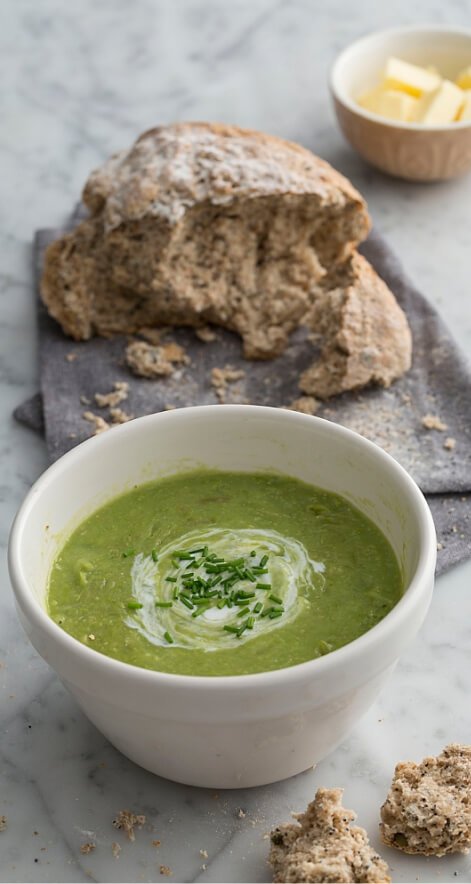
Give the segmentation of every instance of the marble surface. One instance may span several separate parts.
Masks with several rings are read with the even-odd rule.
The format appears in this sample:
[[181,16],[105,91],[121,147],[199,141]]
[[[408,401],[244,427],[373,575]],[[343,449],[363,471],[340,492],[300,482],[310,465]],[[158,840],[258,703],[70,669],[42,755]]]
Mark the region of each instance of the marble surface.
[[[469,256],[471,178],[427,186],[396,182],[369,168],[348,149],[336,127],[326,87],[326,72],[337,52],[358,35],[375,28],[424,21],[470,24],[470,1],[398,0],[393,5],[361,0],[353,8],[344,0],[326,3],[303,0],[148,0],[66,3],[62,0],[4,0],[0,8],[0,45],[2,64],[0,148],[1,188],[0,410],[2,587],[0,597],[0,813],[8,817],[7,829],[0,834],[0,881],[164,881],[160,866],[170,866],[173,881],[270,881],[265,834],[271,825],[306,805],[318,785],[345,787],[345,805],[355,808],[378,848],[377,815],[396,761],[437,752],[449,741],[470,742],[471,714],[469,687],[471,633],[469,610],[470,562],[439,579],[431,612],[417,640],[402,659],[381,697],[349,739],[315,770],[278,785],[240,793],[214,793],[184,787],[153,777],[126,760],[88,723],[53,674],[30,647],[17,622],[6,572],[5,551],[10,522],[22,497],[47,463],[42,441],[10,420],[11,408],[36,389],[35,317],[30,286],[30,244],[34,228],[54,225],[68,213],[89,170],[152,124],[178,119],[218,119],[267,130],[305,143],[346,173],[366,195],[374,219],[396,249],[413,279],[441,310],[462,346],[470,351]],[[458,856],[436,860],[409,858],[384,849],[395,882],[471,881],[470,858]],[[147,823],[131,844],[111,827],[115,814],[125,807],[146,815]],[[82,856],[79,846],[87,840],[97,841],[94,853]],[[120,859],[112,857],[112,841],[122,844]]]

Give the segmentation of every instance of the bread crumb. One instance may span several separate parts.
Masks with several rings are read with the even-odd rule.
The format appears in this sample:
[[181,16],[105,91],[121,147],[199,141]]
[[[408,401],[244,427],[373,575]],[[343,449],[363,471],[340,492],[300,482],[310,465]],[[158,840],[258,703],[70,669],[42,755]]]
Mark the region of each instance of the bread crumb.
[[119,858],[120,853],[122,848],[118,842],[112,842],[111,849],[112,849],[112,853],[114,858]]
[[165,865],[160,865],[160,873],[161,875],[170,876],[172,875],[172,871],[170,867]]
[[425,429],[432,430],[436,430],[442,432],[447,430],[448,428],[447,424],[443,422],[439,416],[431,414],[427,414],[422,417],[422,425]]
[[207,857],[208,859],[208,854],[207,850],[201,848],[199,852],[201,857],[206,859]]
[[341,806],[342,789],[317,789],[314,801],[310,803],[305,813],[295,815],[297,822],[279,826],[271,832],[271,846],[269,860],[273,867],[275,882],[363,882],[390,882],[388,866],[370,845],[366,830],[351,825],[357,814]]
[[70,363],[71,363],[76,360],[78,354],[75,352],[70,352],[66,354],[65,359]]
[[0,818],[0,832],[4,831],[6,829],[7,825],[7,818],[5,815],[1,815]]
[[288,410],[293,410],[308,415],[314,415],[318,409],[320,404],[313,396],[301,396],[293,401],[288,407]]
[[138,335],[148,342],[154,345],[159,345],[163,334],[168,330],[163,327],[156,328],[152,327],[143,327],[138,330]]
[[102,416],[94,414],[92,411],[85,411],[82,415],[83,418],[94,425],[93,435],[98,435],[107,430],[110,429],[110,425]]
[[79,398],[80,398],[80,403],[83,405],[89,405],[91,404],[91,400],[86,396],[82,394]]
[[184,364],[186,365],[190,363],[190,359],[187,353],[183,347],[175,342],[171,341],[162,345],[162,355],[164,359],[176,364]]
[[81,854],[87,855],[94,851],[97,845],[93,842],[86,842],[80,846],[80,850]]
[[443,548],[443,544],[441,542],[437,542],[437,545],[436,546],[438,551],[442,549]]
[[119,407],[110,408],[110,414],[111,420],[113,424],[120,424],[125,423],[133,419],[133,415],[129,414]]
[[118,381],[113,384],[113,391],[106,394],[96,393],[94,395],[95,402],[100,407],[115,407],[121,402],[128,398],[129,386],[127,382]]
[[445,440],[443,445],[444,449],[451,451],[455,449],[456,445],[456,439],[452,437],[447,437]]
[[240,807],[237,811],[237,815],[240,819],[244,819],[246,816],[246,812],[241,808]]
[[393,781],[386,800],[381,809],[381,835],[384,843],[409,854],[443,856],[454,852],[468,853],[471,845],[471,805],[469,800],[471,777],[471,746],[450,744],[436,757],[427,757],[419,764],[412,762],[402,762],[396,765]]
[[160,847],[161,845],[161,841],[157,839],[155,839],[151,841],[153,847]]
[[245,377],[245,371],[241,369],[235,369],[232,365],[227,365],[223,368],[216,367],[211,370],[211,384],[220,403],[224,403],[225,399],[225,395],[228,384],[232,383]]
[[163,345],[155,345],[142,341],[133,341],[127,347],[125,353],[126,362],[129,367],[136,375],[147,378],[168,377],[174,372],[175,365],[189,364],[190,360],[183,347],[174,342],[170,342]]
[[93,641],[97,638],[96,637],[93,633],[91,633],[88,635],[88,639],[92,641]]
[[127,836],[130,841],[135,841],[135,835],[134,828],[140,828],[145,824],[146,820],[145,815],[137,815],[128,810],[121,810],[113,821],[113,826],[118,829],[123,831]]
[[202,341],[208,343],[212,342],[216,340],[217,336],[214,330],[209,326],[203,326],[205,327],[196,328],[195,331],[196,336]]

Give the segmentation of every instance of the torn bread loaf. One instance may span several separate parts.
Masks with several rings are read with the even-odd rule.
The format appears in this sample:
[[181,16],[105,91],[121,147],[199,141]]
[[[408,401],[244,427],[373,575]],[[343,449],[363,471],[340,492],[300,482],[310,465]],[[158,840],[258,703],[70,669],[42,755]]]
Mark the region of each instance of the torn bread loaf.
[[385,844],[411,854],[442,856],[454,852],[467,853],[471,844],[471,746],[452,744],[445,748],[439,756],[426,758],[419,764],[412,762],[402,762],[397,765],[390,791],[381,809],[381,835]]
[[310,803],[305,813],[295,815],[297,822],[285,824],[272,831],[269,860],[273,867],[275,882],[368,882],[390,882],[388,866],[370,845],[366,831],[362,828],[350,826],[356,818],[356,813],[341,806],[342,789],[318,789],[314,801]]
[[[246,358],[271,358],[282,352],[293,329],[308,318],[310,325],[318,323],[318,312],[331,311],[342,325],[345,312],[337,308],[341,291],[350,301],[359,275],[358,300],[373,286],[375,306],[383,298],[383,311],[391,313],[391,325],[403,328],[404,336],[382,337],[383,350],[389,354],[394,348],[394,358],[383,358],[389,369],[369,371],[362,365],[360,381],[350,367],[339,383],[341,360],[337,359],[333,392],[373,380],[386,384],[408,368],[410,361],[410,337],[406,320],[392,295],[362,258],[360,262],[354,248],[366,237],[370,224],[365,202],[346,179],[303,147],[265,134],[219,124],[183,123],[153,129],[141,136],[130,149],[116,155],[89,176],[82,197],[91,215],[72,232],[48,246],[41,289],[44,302],[67,334],[78,340],[100,335],[137,332],[142,326],[184,325],[202,328],[210,324],[230,329],[241,335]],[[337,356],[343,345],[327,327],[327,350]],[[371,316],[372,338],[379,340],[374,334],[377,313]]]
[[387,387],[410,367],[412,342],[409,327],[405,316],[388,287],[361,255],[354,253],[350,261],[337,269],[331,288],[327,286],[319,292],[306,319],[306,323],[312,330],[321,348],[320,358],[300,377],[300,388],[304,393],[324,399],[342,392],[375,383]]

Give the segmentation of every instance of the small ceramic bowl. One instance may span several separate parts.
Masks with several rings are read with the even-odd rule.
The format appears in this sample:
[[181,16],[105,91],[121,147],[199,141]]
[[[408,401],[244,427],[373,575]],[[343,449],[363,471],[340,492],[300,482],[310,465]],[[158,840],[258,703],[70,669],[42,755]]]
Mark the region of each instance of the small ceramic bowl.
[[427,126],[417,123],[400,123],[380,117],[359,106],[356,98],[379,82],[387,59],[392,56],[423,66],[434,65],[444,77],[454,80],[460,71],[471,64],[471,29],[435,26],[421,27],[412,26],[376,32],[353,43],[340,54],[331,70],[330,85],[338,120],[345,137],[363,158],[383,171],[401,178],[418,181],[430,181],[451,178],[464,173],[471,168],[471,120],[438,126]]
[[[32,644],[57,673],[88,717],[118,749],[138,764],[159,775],[191,785],[213,788],[249,787],[274,782],[305,770],[331,751],[345,736],[374,700],[401,653],[413,639],[424,618],[431,600],[437,541],[430,512],[419,489],[405,471],[385,452],[360,436],[334,423],[286,410],[254,406],[221,405],[181,409],[137,419],[79,445],[50,467],[31,489],[17,515],[10,538],[9,565],[19,616]],[[68,635],[47,615],[46,598],[49,569],[65,537],[81,520],[119,492],[151,479],[202,466],[240,471],[273,470],[343,494],[381,527],[395,550],[404,577],[405,595],[380,623],[353,642],[321,658],[280,670],[241,676],[196,677],[145,670],[105,656]]]

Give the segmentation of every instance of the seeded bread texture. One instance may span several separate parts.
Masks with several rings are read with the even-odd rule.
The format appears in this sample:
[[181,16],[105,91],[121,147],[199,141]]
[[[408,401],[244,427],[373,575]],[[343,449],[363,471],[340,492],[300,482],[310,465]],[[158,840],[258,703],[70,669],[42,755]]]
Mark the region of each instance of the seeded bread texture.
[[314,801],[310,803],[305,813],[295,815],[298,822],[285,824],[272,831],[269,860],[273,867],[275,882],[360,882],[391,882],[387,865],[370,845],[366,831],[350,824],[357,818],[355,813],[342,807],[341,802],[343,791],[339,789],[318,789]]
[[[184,325],[202,328],[210,324],[232,330],[241,335],[246,358],[271,358],[282,352],[292,331],[307,318],[319,327],[318,314],[332,309],[341,324],[346,310],[336,310],[341,292],[353,302],[356,275],[362,278],[358,299],[378,301],[381,286],[394,322],[406,329],[403,340],[383,338],[383,352],[397,351],[386,372],[362,370],[360,382],[353,377],[353,387],[365,384],[364,377],[386,383],[407,369],[410,359],[410,338],[406,321],[394,299],[371,268],[359,270],[355,247],[366,237],[370,224],[364,200],[344,177],[303,147],[265,134],[219,124],[181,123],[145,132],[129,150],[116,155],[89,176],[82,197],[91,215],[71,233],[58,239],[47,249],[41,292],[48,309],[67,334],[78,340],[137,331],[144,326]],[[353,367],[342,373],[336,366],[334,388],[347,389],[354,373]],[[329,331],[325,354],[331,346],[337,355],[340,343],[332,344],[335,335]],[[363,298],[370,286],[374,289],[374,298]],[[372,315],[370,324],[374,326],[378,316]],[[322,382],[328,396],[329,382]]]
[[452,744],[445,748],[439,756],[426,758],[419,764],[412,762],[402,762],[397,765],[390,791],[381,809],[381,833],[384,843],[410,854],[433,855],[440,856],[456,852],[467,853],[471,844],[471,746]]

